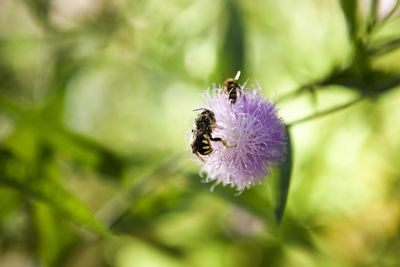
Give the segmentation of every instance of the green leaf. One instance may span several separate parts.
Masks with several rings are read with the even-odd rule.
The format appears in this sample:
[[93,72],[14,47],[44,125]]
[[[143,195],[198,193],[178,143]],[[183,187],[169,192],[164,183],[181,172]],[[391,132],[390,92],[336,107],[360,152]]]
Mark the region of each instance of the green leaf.
[[[25,108],[6,97],[0,94],[0,110],[5,112],[11,116],[18,123],[19,127],[14,135],[12,139],[17,139],[8,142],[7,146],[12,147],[15,151],[19,150],[22,154],[26,154],[34,148],[33,144],[28,145],[29,150],[27,152],[25,147],[18,139],[28,141],[27,135],[34,135],[31,139],[39,137],[43,141],[47,143],[54,150],[65,156],[74,162],[94,169],[108,177],[117,179],[121,177],[123,173],[124,163],[120,157],[105,147],[89,138],[73,132],[65,128],[53,119],[47,117],[48,112],[44,112],[30,108]],[[24,133],[19,133],[23,130]]]
[[388,53],[394,52],[395,50],[399,49],[400,45],[400,38],[395,38],[393,39],[385,40],[378,43],[375,43],[369,46],[368,49],[368,55],[376,57],[385,55]]
[[368,74],[369,66],[369,61],[366,46],[361,35],[361,31],[359,23],[357,1],[355,0],[341,0],[340,2],[347,24],[349,38],[351,42],[353,51],[353,59],[352,68],[356,75],[362,78],[367,80],[369,78]]
[[344,14],[346,21],[348,30],[348,34],[350,39],[353,43],[357,38],[358,32],[359,31],[358,26],[359,28],[358,22],[357,5],[357,1],[355,0],[340,0],[340,5]]
[[354,43],[354,55],[353,64],[352,68],[354,72],[354,74],[366,81],[371,82],[369,73],[370,71],[370,64],[368,54],[364,43],[361,39],[357,39]]
[[375,26],[377,22],[378,12],[378,0],[372,0],[371,4],[370,5],[369,18],[368,16],[367,32],[369,33],[372,31]]
[[240,9],[236,1],[227,1],[227,5],[225,9],[224,8],[224,13],[227,17],[227,25],[221,45],[219,53],[219,68],[224,76],[225,77],[233,77],[239,69],[243,72],[244,68],[245,58],[245,34],[242,16]]
[[275,218],[277,223],[280,224],[282,220],[287,202],[288,195],[291,178],[292,167],[293,163],[293,156],[291,139],[290,134],[288,127],[286,127],[287,143],[287,151],[286,160],[279,167],[279,176],[278,193],[276,197]]
[[[12,188],[20,193],[27,199],[40,202],[46,205],[59,214],[84,227],[101,236],[107,236],[109,233],[95,218],[89,209],[72,193],[65,189],[60,182],[52,177],[48,177],[45,171],[38,172],[36,167],[17,158],[8,151],[0,149],[0,186],[4,186]],[[35,176],[39,174],[43,176]]]
[[37,202],[32,205],[33,222],[35,230],[35,246],[37,250],[40,261],[40,266],[59,266],[60,261],[62,261],[66,251],[75,243],[79,240],[77,233],[71,233],[67,223],[60,221],[59,217],[47,205]]
[[34,18],[38,19],[36,20],[42,23],[42,25],[48,27],[49,21],[49,13],[51,1],[49,0],[26,0],[24,1],[31,12]]

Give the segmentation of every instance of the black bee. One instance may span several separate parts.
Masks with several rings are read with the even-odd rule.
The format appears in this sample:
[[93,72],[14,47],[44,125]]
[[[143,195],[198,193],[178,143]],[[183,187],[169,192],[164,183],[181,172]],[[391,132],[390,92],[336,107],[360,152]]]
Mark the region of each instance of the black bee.
[[225,141],[221,138],[212,138],[212,131],[217,127],[216,123],[215,114],[211,111],[207,109],[203,109],[203,110],[198,116],[195,121],[195,126],[192,130],[193,136],[193,140],[191,144],[192,153],[196,154],[196,155],[200,160],[204,161],[200,155],[206,155],[210,154],[213,150],[211,146],[211,141],[219,141],[223,143],[223,145],[229,147]]
[[241,89],[241,87],[238,82],[241,73],[239,70],[234,78],[229,78],[224,80],[222,88],[222,92],[228,94],[228,98],[231,103],[236,103],[238,95]]

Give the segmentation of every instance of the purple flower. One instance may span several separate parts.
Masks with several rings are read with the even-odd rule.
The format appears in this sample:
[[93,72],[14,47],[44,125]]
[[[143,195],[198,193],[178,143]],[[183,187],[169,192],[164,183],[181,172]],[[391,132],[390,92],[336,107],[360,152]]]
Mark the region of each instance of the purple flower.
[[212,138],[222,138],[228,145],[224,146],[222,142],[211,142],[213,152],[208,155],[202,157],[204,161],[200,172],[207,182],[214,181],[218,184],[230,185],[240,191],[262,182],[265,176],[270,175],[270,166],[278,164],[284,160],[286,149],[286,142],[285,127],[283,122],[277,114],[277,110],[273,102],[263,99],[259,87],[256,87],[251,90],[243,86],[234,105],[229,99],[227,94],[222,92],[221,88],[214,88],[206,94],[206,101],[204,108],[208,109],[214,112],[217,126],[212,132]]

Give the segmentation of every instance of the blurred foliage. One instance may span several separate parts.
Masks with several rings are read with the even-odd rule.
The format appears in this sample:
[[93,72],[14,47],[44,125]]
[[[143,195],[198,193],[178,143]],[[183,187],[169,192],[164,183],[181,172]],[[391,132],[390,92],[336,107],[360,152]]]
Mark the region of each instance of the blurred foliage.
[[[0,7],[0,266],[347,266],[398,266],[400,262],[400,173],[399,169],[400,81],[400,2],[391,0],[213,1],[130,1],[2,0]],[[202,183],[188,147],[188,135],[193,122],[193,109],[201,106],[205,89],[238,71],[242,71],[241,82],[259,83],[268,97],[276,101],[282,116],[287,123],[291,146],[287,161],[264,183],[237,196],[233,189],[217,187],[211,192],[212,185]]]

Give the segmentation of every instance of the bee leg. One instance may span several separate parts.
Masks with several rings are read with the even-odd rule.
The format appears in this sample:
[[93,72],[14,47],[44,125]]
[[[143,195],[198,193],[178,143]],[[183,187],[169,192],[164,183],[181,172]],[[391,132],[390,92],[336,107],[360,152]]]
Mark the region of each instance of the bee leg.
[[212,129],[218,128],[218,125],[215,123],[211,124],[210,123],[209,128]]
[[222,130],[224,129],[222,126],[218,125],[215,123],[213,125],[212,123],[209,127],[212,129],[216,129],[215,128]]
[[226,141],[221,138],[214,138],[210,136],[210,140],[212,141],[216,141],[214,142],[218,141],[222,142],[222,144],[226,147],[231,148],[229,147],[234,147],[237,145],[230,145],[226,143]]
[[225,128],[221,126],[216,124],[217,123],[214,123],[212,124],[208,127],[212,130],[217,129],[223,130]]
[[205,160],[198,154],[200,153],[196,153],[196,155],[198,158],[199,159],[203,162],[205,162]]

